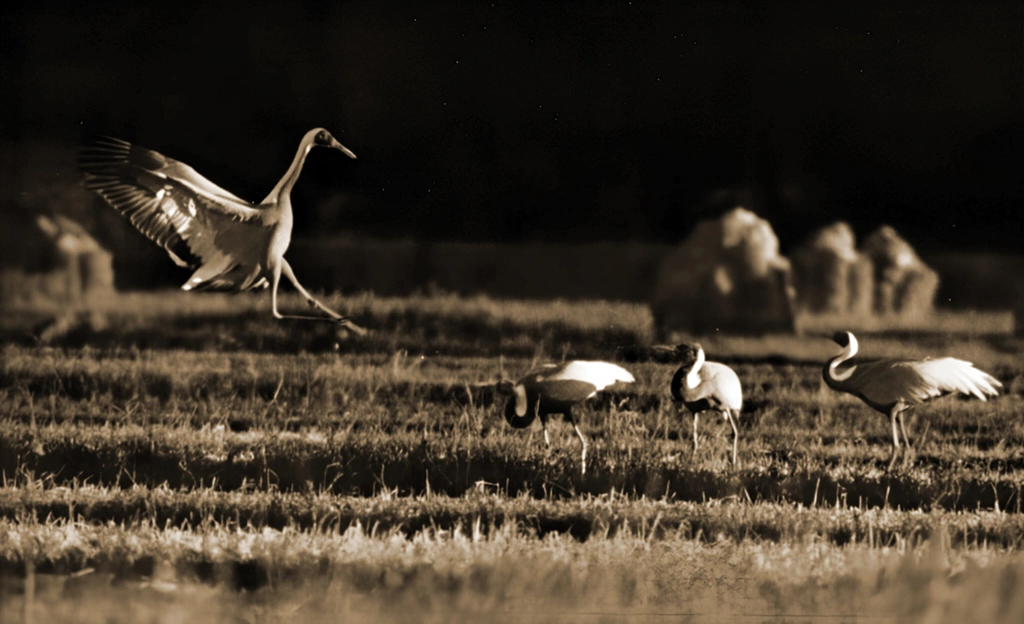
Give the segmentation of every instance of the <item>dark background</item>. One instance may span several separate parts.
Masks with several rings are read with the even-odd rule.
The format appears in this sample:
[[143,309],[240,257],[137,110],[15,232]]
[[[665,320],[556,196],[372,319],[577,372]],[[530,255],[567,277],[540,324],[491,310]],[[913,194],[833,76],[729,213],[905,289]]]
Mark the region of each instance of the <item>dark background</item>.
[[369,0],[352,2],[165,3],[152,7],[111,2],[13,2],[1,11],[3,196],[32,193],[41,185],[68,183],[74,147],[85,133],[123,137],[189,163],[207,177],[244,198],[259,201],[284,172],[304,131],[322,125],[360,156],[354,162],[335,152],[315,150],[295,191],[297,238],[347,231],[381,237],[441,241],[679,241],[700,216],[732,201],[701,201],[718,189],[745,189],[749,205],[772,221],[786,250],[817,226],[846,218],[861,237],[883,222],[892,224],[921,250],[1018,250],[1024,229],[1024,2],[856,3],[837,9],[829,3],[683,2],[421,2]]

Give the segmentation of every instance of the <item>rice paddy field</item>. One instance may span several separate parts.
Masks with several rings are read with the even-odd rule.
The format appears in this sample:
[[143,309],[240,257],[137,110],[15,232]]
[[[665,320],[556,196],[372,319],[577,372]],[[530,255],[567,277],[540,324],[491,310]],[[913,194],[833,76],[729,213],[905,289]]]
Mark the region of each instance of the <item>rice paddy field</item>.
[[[649,310],[641,305],[605,302],[529,302],[448,296],[327,298],[371,331],[356,337],[325,323],[273,321],[266,296],[128,293],[81,312],[57,332],[46,309],[7,309],[0,323],[0,622],[306,622],[823,621],[1024,622],[1024,518],[1020,494],[1024,480],[1024,345],[1009,314],[948,312],[920,321],[803,318],[801,336],[698,336],[710,358],[733,366],[745,388],[737,467],[728,461],[732,429],[716,419],[702,418],[700,451],[691,454],[691,417],[669,397],[669,383],[677,365],[655,355]],[[839,349],[827,338],[836,328],[856,331],[864,357],[951,355],[974,362],[1004,383],[1003,395],[986,402],[950,397],[920,408],[908,422],[915,453],[889,473],[891,441],[887,420],[856,399],[824,388],[820,366]],[[569,425],[554,418],[547,449],[539,427],[513,431],[502,419],[494,382],[517,377],[538,363],[575,358],[612,360],[632,371],[638,381],[598,395],[578,413],[589,443],[587,472],[580,474],[578,439]],[[297,311],[300,299],[284,298],[285,306]]]

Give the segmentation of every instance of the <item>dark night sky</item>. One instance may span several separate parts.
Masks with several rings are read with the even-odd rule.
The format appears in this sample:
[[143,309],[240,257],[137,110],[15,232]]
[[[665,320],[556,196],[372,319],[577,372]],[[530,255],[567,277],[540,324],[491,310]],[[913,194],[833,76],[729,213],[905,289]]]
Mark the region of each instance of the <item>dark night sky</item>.
[[372,0],[334,3],[166,3],[153,9],[113,2],[34,2],[3,9],[2,42],[4,180],[15,185],[40,177],[19,170],[17,156],[29,144],[74,147],[83,133],[112,134],[175,156],[242,197],[259,200],[283,173],[304,130],[322,124],[361,157],[355,163],[334,152],[314,153],[295,192],[299,236],[348,227],[377,236],[475,240],[640,240],[676,242],[693,226],[701,197],[717,188],[746,187],[788,246],[817,226],[845,217],[862,236],[882,222],[892,223],[922,249],[1019,249],[1024,222],[1024,2],[981,2],[954,8],[929,2],[852,3],[850,8],[833,9],[830,3],[682,2],[606,2],[440,3]]

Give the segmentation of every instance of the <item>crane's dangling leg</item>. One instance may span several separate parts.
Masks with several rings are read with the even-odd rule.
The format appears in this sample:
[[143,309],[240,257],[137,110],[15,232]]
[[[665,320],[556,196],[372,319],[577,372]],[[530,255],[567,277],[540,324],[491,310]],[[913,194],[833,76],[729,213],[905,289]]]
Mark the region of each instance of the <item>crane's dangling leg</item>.
[[725,413],[727,419],[732,427],[733,433],[732,464],[735,466],[737,462],[738,428],[736,423],[736,419],[732,414],[731,410],[726,409]]
[[573,417],[571,409],[567,409],[565,413],[566,418],[572,423],[574,429],[580,440],[582,445],[581,458],[581,466],[582,464],[581,474],[585,474],[586,466],[587,442]]
[[[314,320],[321,321],[334,321],[336,319],[319,316],[291,315],[284,315],[279,312],[277,306],[277,295],[282,269],[287,266],[282,257],[281,262],[273,265],[271,269],[272,277],[272,290],[271,294],[272,306],[272,313],[275,319],[281,319]],[[290,273],[290,266],[288,270]]]
[[279,319],[286,318],[278,312],[277,305],[277,295],[281,272],[281,268],[280,264],[276,264],[271,268],[272,276],[272,290],[271,294],[272,308],[272,313],[275,319]]
[[[282,319],[326,320],[333,321],[361,335],[366,333],[366,330],[357,325],[349,319],[338,314],[315,299],[298,281],[292,269],[287,261],[282,256],[279,261],[273,268],[273,281],[272,306],[275,318]],[[276,301],[277,288],[282,271],[295,287],[306,299],[308,303],[328,315],[329,318],[314,316],[290,315],[282,315],[277,312]]]

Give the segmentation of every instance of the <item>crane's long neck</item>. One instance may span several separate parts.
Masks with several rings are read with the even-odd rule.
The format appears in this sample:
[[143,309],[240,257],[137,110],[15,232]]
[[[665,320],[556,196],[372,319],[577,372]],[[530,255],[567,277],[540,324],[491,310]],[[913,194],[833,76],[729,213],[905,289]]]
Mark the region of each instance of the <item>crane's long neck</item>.
[[504,415],[507,422],[514,428],[525,428],[531,424],[537,415],[536,396],[531,400],[522,384],[516,384],[514,391],[514,395],[508,398],[504,410]]
[[699,374],[701,369],[705,362],[705,354],[702,348],[697,350],[696,359],[686,378],[686,386],[691,389],[697,387],[700,382],[700,378]]
[[838,355],[830,359],[826,364],[824,377],[827,384],[832,385],[847,380],[853,373],[857,369],[856,365],[851,366],[842,372],[837,372],[838,366],[852,358],[858,352],[858,344],[856,339],[852,334],[848,334],[848,343]]
[[308,140],[304,139],[300,144],[291,164],[281,179],[270,193],[264,203],[277,202],[283,197],[288,197],[299,177],[309,152],[312,147],[312,142]]

